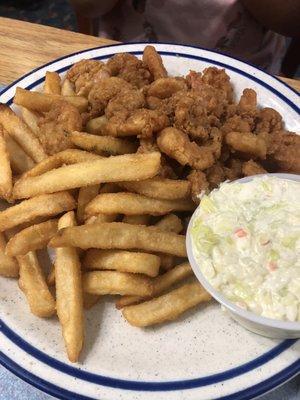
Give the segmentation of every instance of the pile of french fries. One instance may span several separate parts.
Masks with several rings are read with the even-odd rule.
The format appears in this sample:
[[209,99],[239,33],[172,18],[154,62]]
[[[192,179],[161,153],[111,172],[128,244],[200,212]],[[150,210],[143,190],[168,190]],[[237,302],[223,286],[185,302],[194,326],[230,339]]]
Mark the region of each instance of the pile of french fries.
[[[161,156],[159,152],[142,154],[136,153],[136,145],[133,141],[75,131],[68,135],[75,147],[51,155],[47,154],[39,139],[39,118],[58,102],[67,101],[82,111],[88,106],[86,98],[76,95],[71,82],[66,78],[63,83],[56,72],[47,72],[43,92],[33,92],[18,88],[14,100],[19,107],[20,113],[16,113],[5,104],[0,104],[0,198],[9,203],[8,207],[0,213],[0,275],[9,278],[17,278],[32,313],[42,318],[58,315],[69,360],[75,363],[78,359],[84,342],[84,309],[89,309],[106,295],[116,295],[116,308],[121,310],[125,319],[133,326],[144,327],[175,319],[188,309],[211,299],[208,294],[192,276],[192,270],[187,260],[184,231],[184,219],[194,210],[195,205],[190,198],[190,183],[186,180],[172,180],[157,176],[161,166]],[[40,265],[37,255],[40,250],[49,247],[55,249],[55,261],[50,271],[45,271],[44,266]],[[94,126],[90,120],[90,130]]]

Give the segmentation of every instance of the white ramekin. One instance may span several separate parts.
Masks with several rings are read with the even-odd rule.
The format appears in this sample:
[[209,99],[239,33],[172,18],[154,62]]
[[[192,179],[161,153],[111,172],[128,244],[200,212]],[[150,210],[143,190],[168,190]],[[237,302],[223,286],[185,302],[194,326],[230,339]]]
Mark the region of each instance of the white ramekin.
[[[192,227],[196,210],[191,218],[187,231],[186,240],[187,253],[189,261],[194,273],[201,284],[212,296],[212,297],[224,307],[234,319],[247,329],[253,332],[267,337],[284,339],[289,338],[300,338],[300,322],[293,322],[271,319],[260,316],[250,311],[245,310],[230,301],[222,294],[214,288],[211,285],[202,273],[199,265],[194,257],[191,234],[191,227]],[[275,176],[279,178],[292,180],[300,182],[300,175],[275,173],[266,175]],[[254,176],[238,179],[236,182],[246,183],[254,178]],[[255,175],[259,177],[263,175]]]

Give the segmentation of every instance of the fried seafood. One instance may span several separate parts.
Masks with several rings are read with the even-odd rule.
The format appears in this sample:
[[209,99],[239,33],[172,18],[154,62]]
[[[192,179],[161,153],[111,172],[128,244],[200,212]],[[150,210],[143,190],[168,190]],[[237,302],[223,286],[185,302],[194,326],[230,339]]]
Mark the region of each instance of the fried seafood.
[[238,159],[232,158],[231,158],[225,163],[224,170],[226,178],[226,179],[233,180],[240,178],[242,175],[242,161]]
[[266,157],[267,147],[265,141],[261,138],[254,134],[249,132],[242,133],[238,132],[231,132],[227,134],[225,139],[227,144],[231,147],[233,151],[237,151],[250,156],[261,159],[265,159]]
[[116,76],[130,83],[134,86],[140,88],[150,83],[152,79],[150,72],[144,63],[132,54],[125,53],[121,53],[115,55],[109,59],[106,65],[112,76]]
[[154,46],[149,45],[145,47],[143,54],[143,61],[151,73],[155,81],[156,80],[160,78],[164,78],[168,76],[167,72],[163,64],[162,58],[161,57],[157,52]]
[[115,136],[137,136],[140,138],[151,138],[152,134],[161,130],[169,125],[169,120],[167,116],[156,111],[142,108],[128,113],[127,112],[119,113],[110,119],[104,127],[103,130],[104,134]]
[[208,168],[213,165],[214,161],[214,157],[212,151],[204,146],[198,146],[195,142],[191,142],[186,134],[178,129],[169,127],[162,130],[158,136],[157,143],[161,151],[166,154],[170,157],[175,159],[182,165],[188,165],[196,169],[203,170]]
[[106,107],[111,99],[115,96],[122,91],[134,89],[132,85],[124,80],[118,77],[109,77],[104,79],[103,79],[97,84],[93,85],[89,93],[88,97],[89,105],[89,109],[87,114],[88,120],[94,117],[103,115]]
[[184,78],[177,77],[173,78],[174,77],[170,77],[166,78],[160,78],[151,83],[148,89],[147,90],[147,96],[152,96],[159,99],[163,99],[171,97],[174,94],[179,91],[183,90],[187,90],[187,86],[186,82]]
[[275,110],[271,108],[263,108],[258,112],[257,119],[257,123],[255,128],[255,132],[258,133],[262,132],[271,133],[282,130],[283,126],[282,119],[281,115]]
[[223,166],[219,163],[217,162],[206,171],[206,176],[209,183],[209,187],[212,189],[218,187],[220,183],[224,181],[225,179],[225,172]]
[[237,109],[237,113],[242,117],[247,117],[254,118],[257,114],[257,96],[256,92],[252,89],[244,89],[241,97],[238,104]]
[[248,176],[260,174],[263,174],[267,172],[258,162],[252,160],[248,160],[250,161],[244,162],[242,168],[242,172],[244,176]]
[[145,106],[145,98],[141,90],[135,89],[129,90],[122,90],[114,97],[109,101],[105,110],[105,114],[108,119],[117,114],[120,113],[128,112],[142,108]]
[[52,155],[58,152],[74,147],[68,136],[69,133],[75,130],[81,131],[82,127],[82,121],[81,116],[76,107],[66,102],[62,101],[56,103],[39,121],[39,139],[43,147],[47,154]]
[[93,85],[97,83],[104,78],[107,78],[111,75],[105,64],[102,62],[94,60],[86,60],[84,59],[74,64],[70,69],[67,74],[67,79],[74,84],[76,94],[79,95],[87,96],[89,92]]
[[199,203],[200,201],[199,195],[207,190],[209,186],[209,184],[206,178],[206,176],[204,172],[195,170],[192,170],[190,174],[187,176],[187,180],[190,181],[191,185],[191,194],[192,198],[195,203]]
[[291,132],[280,131],[274,133],[270,135],[272,139],[269,145],[268,152],[270,155],[270,159],[278,165],[280,169],[286,172],[293,173],[300,173],[300,136]]

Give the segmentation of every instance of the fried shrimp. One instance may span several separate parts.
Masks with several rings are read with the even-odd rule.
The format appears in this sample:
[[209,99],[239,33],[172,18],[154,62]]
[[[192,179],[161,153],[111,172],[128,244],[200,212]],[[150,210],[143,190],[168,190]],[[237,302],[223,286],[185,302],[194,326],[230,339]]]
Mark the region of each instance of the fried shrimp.
[[175,159],[182,165],[188,165],[196,169],[203,170],[208,168],[214,164],[214,158],[212,152],[203,146],[202,147],[198,146],[195,142],[191,142],[186,134],[178,129],[172,127],[168,127],[161,131],[157,139],[157,143],[161,151],[166,154],[170,157]]
[[73,65],[67,73],[67,79],[73,83],[74,83],[75,89],[76,94],[84,96],[87,96],[89,92],[93,85],[101,80],[110,76],[110,73],[105,64],[102,62],[94,60],[81,60]]
[[68,137],[68,133],[73,131],[82,129],[82,120],[79,112],[77,108],[67,102],[62,101],[56,103],[44,116],[40,118],[38,125],[39,125],[39,139],[43,147],[47,154],[52,155],[66,149],[74,147],[72,143]]
[[109,59],[106,65],[112,76],[116,76],[123,79],[139,89],[146,85],[150,83],[152,79],[151,74],[143,62],[133,55],[126,53],[120,53],[115,55]]

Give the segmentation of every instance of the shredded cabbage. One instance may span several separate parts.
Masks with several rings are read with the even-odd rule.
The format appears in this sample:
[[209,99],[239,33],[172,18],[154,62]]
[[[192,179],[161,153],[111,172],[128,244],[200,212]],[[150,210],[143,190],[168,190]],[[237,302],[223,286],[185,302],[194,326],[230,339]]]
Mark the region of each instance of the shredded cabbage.
[[232,301],[266,317],[293,321],[300,320],[300,183],[268,176],[255,178],[248,183],[226,182],[209,194],[204,196],[196,212],[191,232],[194,252],[200,268],[210,283]]

